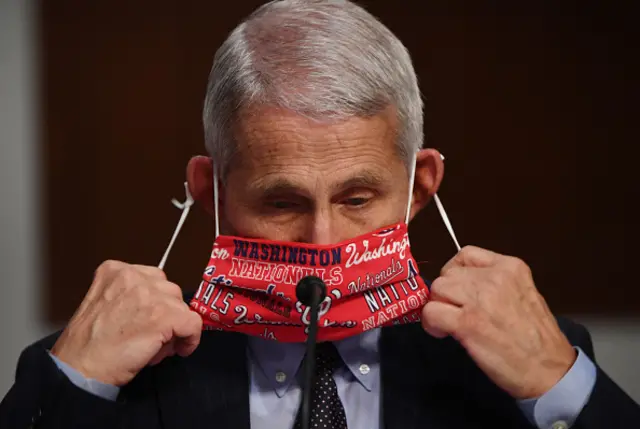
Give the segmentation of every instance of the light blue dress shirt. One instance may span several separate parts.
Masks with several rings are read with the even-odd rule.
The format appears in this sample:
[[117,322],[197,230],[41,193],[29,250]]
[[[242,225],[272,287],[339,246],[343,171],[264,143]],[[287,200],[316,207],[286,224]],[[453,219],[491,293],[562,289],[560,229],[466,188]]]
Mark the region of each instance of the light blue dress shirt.
[[[256,429],[291,428],[298,410],[301,393],[299,369],[304,355],[304,344],[280,343],[256,337],[249,337],[248,357],[251,383],[250,398],[251,428]],[[378,345],[380,330],[376,329],[334,343],[346,365],[334,373],[339,396],[345,409],[349,429],[380,429],[381,415],[380,399],[381,393]],[[565,421],[570,428],[588,400],[596,380],[596,366],[580,348],[576,348],[578,355],[572,367],[555,386],[541,397],[519,401],[518,404],[529,420],[540,429],[551,428],[554,422]],[[110,400],[115,400],[120,390],[116,387],[85,378],[77,371],[51,355],[58,366],[74,384],[88,392]]]
[[[274,428],[292,428],[299,407],[301,398],[300,368],[305,352],[305,343],[280,343],[257,337],[250,337],[248,352],[250,364],[251,391],[250,398],[251,428],[259,429]],[[380,407],[380,361],[378,351],[378,341],[381,330],[377,329],[357,336],[351,337],[334,343],[345,365],[335,371],[334,376],[339,396],[344,406],[348,429],[379,429],[381,420]]]

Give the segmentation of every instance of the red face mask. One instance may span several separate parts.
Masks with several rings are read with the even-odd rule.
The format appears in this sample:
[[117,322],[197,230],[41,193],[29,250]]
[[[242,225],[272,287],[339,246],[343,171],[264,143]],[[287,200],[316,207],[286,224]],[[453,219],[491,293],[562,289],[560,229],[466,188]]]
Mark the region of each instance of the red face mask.
[[[319,308],[318,341],[335,341],[379,327],[417,322],[422,308],[429,298],[429,291],[419,273],[417,265],[411,254],[407,229],[408,209],[405,221],[334,245],[320,245],[265,240],[219,235],[217,177],[214,173],[215,240],[209,263],[205,270],[202,281],[189,306],[203,317],[204,329],[233,331],[283,342],[306,342],[310,320],[310,309],[296,299],[296,286],[303,277],[315,276],[323,280],[327,288],[327,293]],[[162,268],[193,202],[185,182],[187,199],[184,204],[172,202],[184,211],[159,267]],[[460,248],[440,200],[434,195],[436,205],[458,249]],[[413,189],[413,171],[409,189]]]
[[422,307],[428,300],[428,289],[418,273],[417,264],[411,255],[406,224],[401,223],[334,245],[327,246],[263,240],[254,240],[220,235],[215,241],[210,261],[197,292],[191,302],[191,307],[202,315],[205,328],[234,331],[284,342],[305,342],[308,333],[310,308],[296,300],[296,285],[305,276],[313,275],[323,280],[327,287],[327,295],[319,307],[318,341],[334,341],[382,326],[417,322]]

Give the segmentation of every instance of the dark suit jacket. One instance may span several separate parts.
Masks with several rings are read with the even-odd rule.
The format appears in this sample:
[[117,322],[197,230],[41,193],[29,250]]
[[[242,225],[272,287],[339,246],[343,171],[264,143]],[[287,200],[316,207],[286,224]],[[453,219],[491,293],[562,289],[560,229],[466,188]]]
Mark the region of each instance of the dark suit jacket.
[[[249,378],[247,370],[246,337],[240,334],[211,331],[204,331],[200,347],[188,358],[173,357],[156,366],[146,368],[129,384],[121,389],[118,401],[112,402],[98,398],[74,386],[56,366],[47,354],[58,335],[53,335],[30,346],[23,352],[18,364],[15,384],[0,405],[0,428],[66,428],[174,429],[183,428],[216,429],[249,429]],[[477,367],[458,343],[452,339],[437,340],[424,333],[418,324],[383,328],[380,341],[383,421],[385,429],[522,428],[531,427],[513,399],[492,383]],[[599,368],[594,390],[574,427],[584,429],[640,428],[640,408]],[[565,320],[559,320],[561,328],[572,344],[579,346],[593,359],[593,349],[589,334],[584,327]]]

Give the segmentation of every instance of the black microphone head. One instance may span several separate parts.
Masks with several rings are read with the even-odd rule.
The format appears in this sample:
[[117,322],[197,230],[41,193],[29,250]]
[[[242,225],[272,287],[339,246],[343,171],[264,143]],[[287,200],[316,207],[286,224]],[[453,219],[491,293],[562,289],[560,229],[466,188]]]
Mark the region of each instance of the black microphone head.
[[314,291],[317,290],[319,295],[319,303],[323,301],[326,296],[326,286],[323,280],[318,277],[309,275],[302,278],[298,283],[296,287],[296,296],[299,301],[305,305],[308,306],[312,305]]

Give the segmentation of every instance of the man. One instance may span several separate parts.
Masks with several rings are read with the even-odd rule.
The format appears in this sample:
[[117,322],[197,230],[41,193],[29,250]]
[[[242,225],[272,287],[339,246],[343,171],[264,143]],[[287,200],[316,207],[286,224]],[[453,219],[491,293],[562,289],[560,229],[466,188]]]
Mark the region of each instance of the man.
[[[391,32],[363,9],[344,0],[286,0],[265,4],[235,29],[217,52],[210,76],[203,117],[209,157],[194,157],[187,166],[188,191],[213,215],[223,235],[317,246],[342,243],[414,217],[435,195],[443,176],[443,162],[438,151],[422,148],[422,102],[409,54]],[[321,344],[315,381],[311,427],[332,428],[467,428],[522,427],[586,429],[628,427],[640,424],[640,408],[595,364],[591,340],[585,328],[566,320],[556,320],[537,291],[525,262],[476,247],[465,247],[442,268],[441,276],[431,283],[428,302],[417,310],[421,322],[367,329],[355,336],[339,329],[343,338]],[[159,268],[108,261],[99,267],[87,295],[65,330],[26,348],[19,361],[15,384],[0,406],[0,428],[286,428],[303,427],[299,411],[304,344],[300,341],[282,342],[247,334],[239,327],[203,331],[203,324],[214,323],[189,307],[179,286],[169,282]]]

